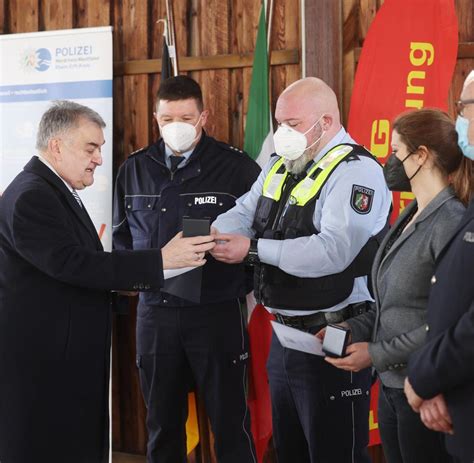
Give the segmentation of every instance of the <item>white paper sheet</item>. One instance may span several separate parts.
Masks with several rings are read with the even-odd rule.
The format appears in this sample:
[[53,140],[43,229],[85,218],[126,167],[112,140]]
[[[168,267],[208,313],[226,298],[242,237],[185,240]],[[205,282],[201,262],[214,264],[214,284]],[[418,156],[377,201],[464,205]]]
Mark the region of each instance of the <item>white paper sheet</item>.
[[314,335],[291,327],[286,326],[275,321],[271,321],[272,327],[282,346],[288,348],[319,356],[326,356],[322,349],[322,341]]

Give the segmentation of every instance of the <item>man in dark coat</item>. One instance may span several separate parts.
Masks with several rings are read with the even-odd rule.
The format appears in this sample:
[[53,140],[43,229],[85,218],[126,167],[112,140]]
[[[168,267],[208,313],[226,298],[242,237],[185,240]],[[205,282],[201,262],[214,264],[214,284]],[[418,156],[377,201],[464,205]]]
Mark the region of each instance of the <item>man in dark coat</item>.
[[212,237],[183,239],[178,235],[161,250],[104,252],[96,231],[76,191],[93,184],[94,169],[102,164],[101,147],[104,143],[102,118],[90,108],[68,101],[54,103],[42,117],[37,137],[38,157],[34,156],[5,191],[0,201],[0,462],[5,463],[59,462],[78,463],[100,463],[108,461],[108,391],[110,336],[110,289],[135,290],[156,290],[163,285],[163,269],[203,265],[205,251],[213,247]]

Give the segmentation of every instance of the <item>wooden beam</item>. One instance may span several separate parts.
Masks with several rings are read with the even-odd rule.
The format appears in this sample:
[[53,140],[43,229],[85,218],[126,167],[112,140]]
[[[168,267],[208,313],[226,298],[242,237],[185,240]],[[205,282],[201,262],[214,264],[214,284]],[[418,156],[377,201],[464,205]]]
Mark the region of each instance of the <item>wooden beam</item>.
[[[210,56],[192,57],[184,57],[180,58],[180,71],[192,71],[216,69],[226,69],[252,67],[253,63],[253,53],[245,53],[243,54],[227,54]],[[114,77],[127,75],[140,74],[153,74],[161,72],[161,59],[148,59],[144,60],[136,60],[114,63]],[[298,49],[282,50],[272,51],[271,58],[271,65],[275,65],[298,64],[300,59]]]
[[465,58],[470,59],[474,58],[474,42],[460,42],[458,48],[458,52],[457,56],[459,60]]
[[[457,59],[473,59],[474,57],[474,42],[461,42],[458,45]],[[362,52],[362,47],[358,47],[354,49],[356,62],[358,62],[360,58],[361,50]]]
[[342,2],[331,0],[305,0],[305,56],[306,66],[305,75],[318,77],[325,81],[335,92],[339,102],[342,98]]

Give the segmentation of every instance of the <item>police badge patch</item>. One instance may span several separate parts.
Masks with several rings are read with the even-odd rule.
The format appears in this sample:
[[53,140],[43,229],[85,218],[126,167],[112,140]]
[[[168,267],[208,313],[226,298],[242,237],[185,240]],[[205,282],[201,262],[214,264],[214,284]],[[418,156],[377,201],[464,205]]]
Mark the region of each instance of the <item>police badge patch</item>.
[[352,187],[351,206],[354,211],[359,214],[368,214],[370,211],[372,206],[374,194],[374,190],[369,188],[354,184]]

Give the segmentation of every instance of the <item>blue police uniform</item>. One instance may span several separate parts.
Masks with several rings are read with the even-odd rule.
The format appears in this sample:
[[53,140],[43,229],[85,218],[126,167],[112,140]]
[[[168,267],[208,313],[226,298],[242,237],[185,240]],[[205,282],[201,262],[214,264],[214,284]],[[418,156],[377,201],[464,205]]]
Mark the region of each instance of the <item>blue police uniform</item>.
[[[320,307],[316,293],[311,304],[307,280],[314,279],[316,285],[322,279],[342,274],[360,254],[367,242],[385,228],[391,200],[380,165],[367,155],[349,155],[337,165],[318,192],[315,202],[311,203],[312,233],[307,225],[303,234],[299,219],[294,219],[295,235],[290,237],[291,224],[280,230],[274,227],[270,231],[282,232],[282,236],[269,237],[266,229],[258,240],[258,257],[264,269],[269,269],[290,288],[289,280],[296,276],[295,285],[305,288],[302,298],[294,291],[295,301],[293,307],[276,296],[278,288],[272,288],[270,279],[260,278],[271,289],[267,299],[274,303],[267,308],[275,314],[280,322],[315,333],[329,322],[341,321],[364,310],[368,301],[372,301],[365,276],[355,275],[348,292],[346,279],[338,297],[333,290],[329,305]],[[367,454],[369,393],[371,380],[369,369],[354,374],[334,368],[322,358],[282,347],[274,336],[267,366],[271,390],[274,440],[279,462],[370,462]],[[219,217],[213,225],[221,232],[239,233],[249,237],[255,236],[256,218],[265,207],[262,201],[266,187],[266,180],[279,159],[276,155],[270,161],[248,193],[238,200],[235,207]],[[325,145],[312,164],[306,168],[306,179],[295,179],[291,187],[298,182],[317,179],[318,172],[312,168],[337,147],[355,143],[342,127],[339,132]],[[273,223],[285,223],[285,215],[295,199],[288,193],[281,196],[286,203],[281,206]],[[363,152],[362,148],[353,146],[356,152]]]
[[[139,298],[137,322],[137,363],[143,395],[148,409],[147,422],[149,437],[147,454],[149,462],[186,462],[186,444],[185,427],[188,391],[195,385],[203,398],[215,438],[215,451],[220,463],[255,462],[255,455],[250,430],[250,419],[246,401],[246,385],[248,341],[244,318],[239,301],[249,290],[244,265],[228,265],[216,261],[209,255],[202,271],[202,290],[199,304],[162,292],[141,292]],[[215,219],[218,215],[233,207],[237,198],[247,192],[260,171],[258,165],[238,149],[209,137],[204,133],[192,152],[184,153],[185,160],[181,162],[175,172],[170,171],[170,152],[162,140],[131,155],[119,169],[114,202],[114,248],[119,249],[138,249],[161,248],[182,228],[182,217]]]

